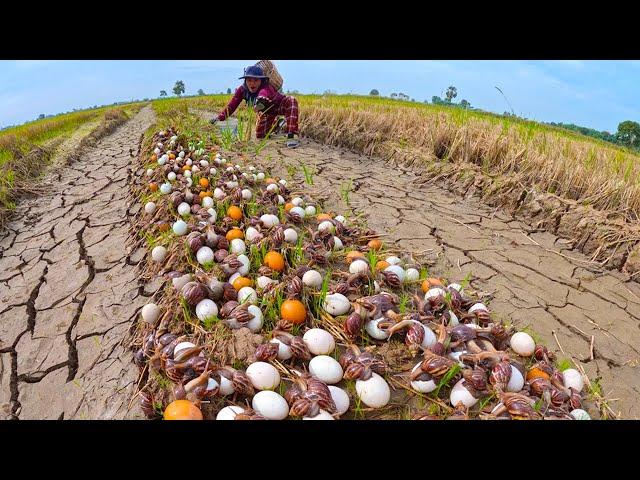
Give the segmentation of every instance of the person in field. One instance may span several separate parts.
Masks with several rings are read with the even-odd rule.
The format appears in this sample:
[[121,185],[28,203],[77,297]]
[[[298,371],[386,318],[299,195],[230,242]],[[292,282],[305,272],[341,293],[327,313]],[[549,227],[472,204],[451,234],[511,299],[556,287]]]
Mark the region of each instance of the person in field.
[[[254,65],[245,68],[244,75],[238,79],[244,79],[244,83],[237,88],[232,98],[222,112],[210,121],[214,124],[218,121],[223,121],[234,112],[243,100],[259,114],[256,127],[256,137],[260,139],[271,133],[276,133],[285,128],[287,135],[287,147],[294,148],[298,146],[299,142],[295,137],[298,133],[298,103],[296,98],[284,95],[276,90],[269,82],[268,78],[260,67]],[[280,116],[284,116],[284,121],[282,118],[275,124]]]

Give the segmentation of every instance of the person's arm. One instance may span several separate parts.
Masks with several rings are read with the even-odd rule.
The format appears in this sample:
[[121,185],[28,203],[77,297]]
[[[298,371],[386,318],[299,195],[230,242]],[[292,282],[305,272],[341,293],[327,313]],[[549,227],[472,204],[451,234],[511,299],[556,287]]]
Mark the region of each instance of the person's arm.
[[243,87],[241,86],[236,89],[236,90],[234,95],[228,104],[222,112],[217,117],[219,121],[224,121],[228,117],[233,114],[242,101],[244,97],[243,92]]
[[275,102],[274,101],[277,95],[277,93],[274,88],[270,84],[260,90],[257,97],[255,110],[265,113],[272,108]]

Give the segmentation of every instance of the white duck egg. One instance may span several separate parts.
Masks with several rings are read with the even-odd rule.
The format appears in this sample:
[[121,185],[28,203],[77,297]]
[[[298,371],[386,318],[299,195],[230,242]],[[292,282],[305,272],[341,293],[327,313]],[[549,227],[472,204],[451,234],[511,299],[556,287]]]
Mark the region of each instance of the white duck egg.
[[379,323],[385,319],[382,317],[377,319],[372,320],[365,323],[365,329],[368,334],[373,338],[379,340],[383,340],[388,338],[389,336],[387,332],[377,327]]
[[166,164],[167,160],[164,155],[157,160],[158,165],[163,166]]
[[175,234],[179,236],[183,236],[187,233],[188,227],[187,223],[182,220],[177,220],[173,225],[172,229]]
[[453,352],[449,353],[448,357],[453,360],[457,361],[458,363],[461,367],[465,367],[465,364],[460,360],[460,356],[467,353],[467,351],[461,351],[457,352]]
[[314,270],[310,270],[305,272],[302,278],[302,283],[312,288],[318,289],[322,287],[323,281],[323,277],[318,271]]
[[245,411],[243,408],[236,406],[226,406],[219,411],[216,417],[216,420],[235,420],[236,415],[243,413]]
[[292,244],[297,243],[298,237],[297,231],[295,229],[291,228],[287,228],[284,232],[284,236],[285,242],[290,243]]
[[390,400],[390,389],[385,379],[376,373],[374,371],[368,380],[357,380],[355,386],[357,395],[366,406],[373,408],[380,408],[385,406]]
[[282,184],[281,185],[286,187],[287,183],[285,179],[280,179],[278,183]]
[[152,175],[154,171],[152,168],[148,168],[146,172],[147,176],[152,176]]
[[259,307],[251,304],[248,308],[248,312],[255,317],[249,321],[246,325],[249,330],[254,333],[258,332],[262,329],[263,321],[263,315]]
[[183,174],[187,179],[191,179],[192,174],[190,170],[185,170]]
[[414,268],[408,268],[406,271],[406,281],[409,282],[414,282],[418,280],[420,275],[418,270]]
[[159,155],[161,151],[160,148],[161,147],[163,146],[162,143],[158,143],[158,145],[154,150],[154,154]]
[[274,338],[269,342],[278,344],[278,351],[277,358],[280,360],[286,360],[290,359],[293,355],[293,354],[289,346],[279,340]]
[[259,181],[263,181],[265,178],[265,174],[263,172],[259,172],[257,175],[257,180]]
[[172,189],[172,187],[170,183],[163,183],[162,185],[161,183],[160,189],[161,193],[166,195],[167,194],[171,193]]
[[144,208],[146,213],[149,214],[153,214],[156,210],[156,204],[153,202],[147,202]]
[[272,390],[278,386],[280,382],[280,376],[278,370],[270,364],[265,362],[255,362],[248,366],[246,370],[246,373],[255,388],[259,390]]
[[240,304],[247,302],[255,305],[257,302],[257,294],[255,290],[251,287],[242,287],[238,292],[237,297]]
[[167,176],[168,180],[171,181],[175,181],[176,179],[176,173],[174,172],[169,172]]
[[460,284],[456,283],[452,283],[447,286],[450,288],[452,288],[456,290],[461,294],[463,294],[464,290],[462,286]]
[[249,258],[245,255],[241,254],[237,256],[237,258],[242,264],[242,266],[238,269],[238,273],[239,273],[244,276],[248,274],[249,272],[250,266],[250,262]]
[[215,209],[211,208],[207,210],[207,212],[210,216],[208,220],[211,224],[215,223],[217,219],[217,213]]
[[285,399],[279,394],[269,390],[265,390],[257,393],[252,400],[252,407],[256,412],[270,420],[283,420],[289,415],[289,408]]
[[326,296],[323,306],[326,311],[333,316],[337,316],[345,314],[351,309],[351,305],[349,300],[343,295],[339,293],[335,293]]
[[476,303],[470,307],[468,311],[470,314],[475,312],[476,311],[488,311],[488,308],[482,303]]
[[303,417],[302,420],[335,420],[335,419],[331,414],[324,410],[319,410],[319,413],[314,417]]
[[276,184],[269,184],[267,187],[267,191],[271,193],[278,192],[279,190],[278,185]]
[[389,266],[385,268],[385,272],[390,272],[394,274],[398,277],[401,282],[405,282],[406,274],[404,270],[401,266],[397,265],[389,265]]
[[245,232],[245,238],[247,242],[252,243],[260,239],[262,236],[258,230],[256,228],[252,227],[248,227]]
[[303,336],[303,340],[309,349],[310,352],[315,355],[329,355],[335,348],[335,341],[333,336],[326,330],[318,328],[311,328]]
[[285,202],[284,196],[283,198],[282,195],[278,195],[278,203],[279,205],[283,205]]
[[278,282],[266,276],[261,276],[256,279],[256,284],[259,289],[263,289],[268,285],[272,283],[276,283]]
[[144,321],[151,324],[155,323],[159,317],[160,313],[160,308],[154,303],[149,303],[144,306],[141,311],[141,314]]
[[335,236],[333,237],[334,241],[334,249],[342,249],[343,247],[343,243],[339,237]]
[[335,220],[343,224],[344,224],[346,220],[344,216],[340,215],[339,215],[334,218],[334,220]]
[[193,185],[193,180],[190,178],[186,178],[187,186],[190,187]]
[[452,326],[456,326],[460,323],[458,318],[454,312],[450,310],[449,311],[449,321],[448,325],[454,327]]
[[435,334],[432,329],[427,326],[422,324],[422,326],[424,330],[424,337],[421,345],[422,345],[423,348],[429,348],[436,344],[437,342],[437,338]]
[[396,256],[389,256],[391,257],[387,257],[385,261],[391,265],[397,265],[401,263],[401,259]]
[[230,248],[231,253],[240,254],[244,254],[246,251],[246,245],[244,241],[242,239],[236,238],[231,241]]
[[312,205],[308,205],[305,209],[305,213],[309,216],[311,216],[316,215],[317,209],[316,211],[316,207]]
[[325,355],[321,355],[313,357],[309,363],[309,371],[312,376],[328,384],[334,384],[340,382],[343,376],[343,370],[340,364],[332,357]]
[[342,415],[348,411],[350,403],[349,395],[342,389],[332,385],[328,386],[332,398],[336,407],[337,414]]
[[527,357],[533,355],[535,348],[535,342],[531,336],[525,332],[517,332],[511,337],[510,341],[510,345],[514,352],[521,356]]
[[292,204],[297,207],[301,207],[302,206],[304,202],[302,198],[300,197],[294,197],[291,201]]
[[318,226],[318,231],[325,232],[323,231],[328,231],[333,233],[335,231],[335,227],[332,222],[328,221],[322,221]]
[[238,272],[237,272],[233,274],[227,279],[228,283],[233,284],[233,283],[237,278],[243,276]]
[[562,372],[564,385],[567,388],[573,388],[580,392],[581,392],[584,386],[584,381],[581,374],[575,369],[570,368],[565,370]]
[[451,391],[450,396],[450,403],[454,408],[459,402],[463,403],[465,407],[470,408],[478,402],[478,399],[473,396],[466,387],[463,386],[462,383],[465,379],[460,379],[454,386]]
[[[213,198],[207,196],[203,198],[201,204],[202,208],[209,209],[213,207],[214,203],[214,202]],[[210,212],[209,212],[210,214],[212,213]]]
[[517,392],[521,391],[524,386],[525,380],[523,376],[519,370],[515,366],[511,365],[511,371],[512,371],[510,379],[507,385],[506,390],[510,392]]
[[444,296],[446,292],[442,287],[432,287],[426,292],[424,297],[427,301],[431,299],[434,299],[440,297],[444,297]]
[[204,246],[197,250],[196,257],[198,262],[202,265],[209,264],[214,261],[214,252],[208,246]]
[[209,162],[206,160],[200,160],[200,162],[199,163],[202,168],[205,168],[209,166]]
[[223,376],[221,376],[220,387],[219,394],[223,396],[232,395],[235,391],[235,390],[233,386],[232,381]]
[[[416,380],[410,382],[411,388],[421,393],[429,393],[433,391],[437,388],[437,384],[433,379],[427,380]],[[419,369],[423,362],[419,362],[412,370],[412,373]]]
[[221,188],[217,187],[214,190],[213,194],[215,199],[220,200],[221,200],[225,197],[225,193]]
[[250,200],[252,197],[252,191],[248,189],[243,189],[241,193],[242,193],[242,198],[245,200]]
[[294,215],[298,215],[299,217],[304,219],[306,214],[304,209],[300,207],[292,207],[289,212],[290,214]]
[[188,342],[182,342],[177,344],[174,349],[174,357],[180,351],[184,349],[191,348],[195,347],[196,345],[191,342],[186,341]]
[[180,277],[174,278],[172,280],[172,284],[174,288],[178,291],[181,291],[184,286],[187,283],[192,280],[192,278],[191,274],[185,274]]
[[354,274],[361,273],[365,273],[369,272],[369,265],[366,261],[359,259],[354,260],[350,263],[349,268],[350,273]]
[[157,246],[152,249],[151,255],[154,262],[163,262],[166,257],[167,253],[167,249],[163,246]]
[[191,210],[191,206],[187,203],[183,202],[178,205],[178,206],[177,210],[179,215],[184,216],[190,214]]
[[278,218],[274,215],[270,214],[263,214],[260,218],[261,223],[267,228],[269,228],[279,223],[279,222]]
[[202,299],[196,306],[196,316],[202,321],[218,316],[218,309],[216,303],[209,299]]
[[571,416],[576,420],[591,420],[590,416],[585,410],[581,409],[574,409],[568,414]]

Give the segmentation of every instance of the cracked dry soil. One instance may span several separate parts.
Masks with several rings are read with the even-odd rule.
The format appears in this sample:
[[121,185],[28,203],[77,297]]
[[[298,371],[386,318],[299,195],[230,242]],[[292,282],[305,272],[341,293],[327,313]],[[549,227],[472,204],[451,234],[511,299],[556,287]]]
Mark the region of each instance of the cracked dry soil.
[[[581,253],[567,248],[561,239],[548,232],[534,230],[521,220],[485,205],[475,198],[463,198],[431,182],[414,167],[410,169],[319,144],[305,139],[299,148],[291,150],[272,144],[263,151],[261,157],[271,157],[269,164],[276,175],[290,179],[290,167],[298,167],[294,177],[297,184],[304,185],[303,164],[314,172],[312,189],[317,199],[324,201],[325,209],[337,212],[352,211],[363,213],[370,228],[386,235],[383,239],[389,244],[393,243],[403,252],[412,253],[436,274],[458,282],[470,273],[472,277],[471,286],[487,301],[494,316],[511,322],[519,328],[531,326],[540,339],[561,358],[571,358],[583,366],[591,382],[600,376],[603,395],[611,400],[610,407],[624,419],[640,419],[640,285],[619,272],[599,269]],[[343,192],[350,180],[352,184],[348,207]],[[593,336],[593,360],[590,354]]]
[[0,419],[89,419],[144,418],[139,411],[128,408],[137,381],[137,371],[131,360],[131,354],[122,343],[132,322],[149,295],[138,283],[136,264],[126,252],[130,211],[127,197],[133,159],[144,131],[154,121],[152,107],[145,107],[137,115],[83,154],[78,161],[63,169],[50,169],[44,180],[51,188],[48,194],[23,200],[17,207],[14,218],[0,236]]
[[[123,342],[139,311],[151,295],[139,281],[136,265],[146,252],[126,253],[129,219],[141,206],[127,204],[132,159],[143,131],[153,122],[153,112],[147,107],[65,170],[49,172],[47,179],[55,185],[49,194],[23,201],[8,229],[0,234],[0,410],[5,418],[38,419],[72,419],[143,418],[136,401],[129,410],[138,372]],[[316,168],[313,187],[304,187],[325,203],[326,210],[347,211],[340,187],[351,179],[350,208],[365,215],[370,227],[388,236],[384,238],[428,265],[436,273],[458,281],[471,272],[471,286],[481,294],[497,317],[510,320],[520,327],[531,325],[543,342],[562,357],[581,362],[591,380],[601,376],[604,395],[615,400],[610,406],[624,418],[639,418],[640,286],[618,272],[597,270],[584,255],[566,248],[561,239],[547,232],[534,231],[523,222],[484,205],[474,198],[462,198],[421,176],[419,172],[304,140],[297,150],[280,149],[274,141],[260,156],[275,174],[289,179],[287,165],[299,167],[294,180],[304,186],[300,163]],[[564,352],[560,351],[554,332]]]

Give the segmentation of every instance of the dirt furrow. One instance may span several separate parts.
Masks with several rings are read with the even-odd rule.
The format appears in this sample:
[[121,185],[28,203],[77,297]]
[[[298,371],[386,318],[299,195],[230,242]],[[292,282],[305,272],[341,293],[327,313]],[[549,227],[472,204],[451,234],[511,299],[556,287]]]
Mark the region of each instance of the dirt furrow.
[[123,246],[127,238],[129,209],[126,185],[131,164],[130,149],[138,144],[144,131],[153,121],[153,111],[149,106],[87,151],[68,168],[52,170],[44,179],[51,187],[46,195],[22,200],[0,243],[0,268],[3,280],[0,284],[0,349],[3,359],[2,375],[10,377],[8,382],[3,381],[0,410],[8,418],[26,419],[121,418],[142,418],[140,412],[127,409],[137,373],[129,353],[120,345],[135,314],[145,302],[144,297],[130,295],[133,285],[138,289],[135,265],[127,264]]
[[[522,328],[531,326],[545,344],[554,349],[560,358],[571,358],[582,365],[592,381],[598,379],[605,393],[616,400],[610,406],[624,418],[640,418],[640,403],[637,395],[640,388],[640,355],[637,347],[640,343],[640,287],[619,271],[605,271],[578,251],[567,248],[567,244],[552,233],[533,228],[526,221],[484,204],[472,197],[462,197],[451,192],[444,185],[425,178],[417,166],[408,168],[322,145],[306,139],[297,150],[282,149],[275,141],[263,151],[259,158],[268,158],[274,174],[290,179],[290,171],[297,168],[292,180],[304,185],[303,165],[315,173],[312,184],[305,188],[325,201],[326,208],[339,212],[364,213],[370,227],[386,235],[386,242],[394,243],[406,252],[423,252],[421,258],[434,272],[458,281],[470,274],[471,284],[489,304],[495,318],[505,320]],[[593,337],[593,360],[590,354]]]

